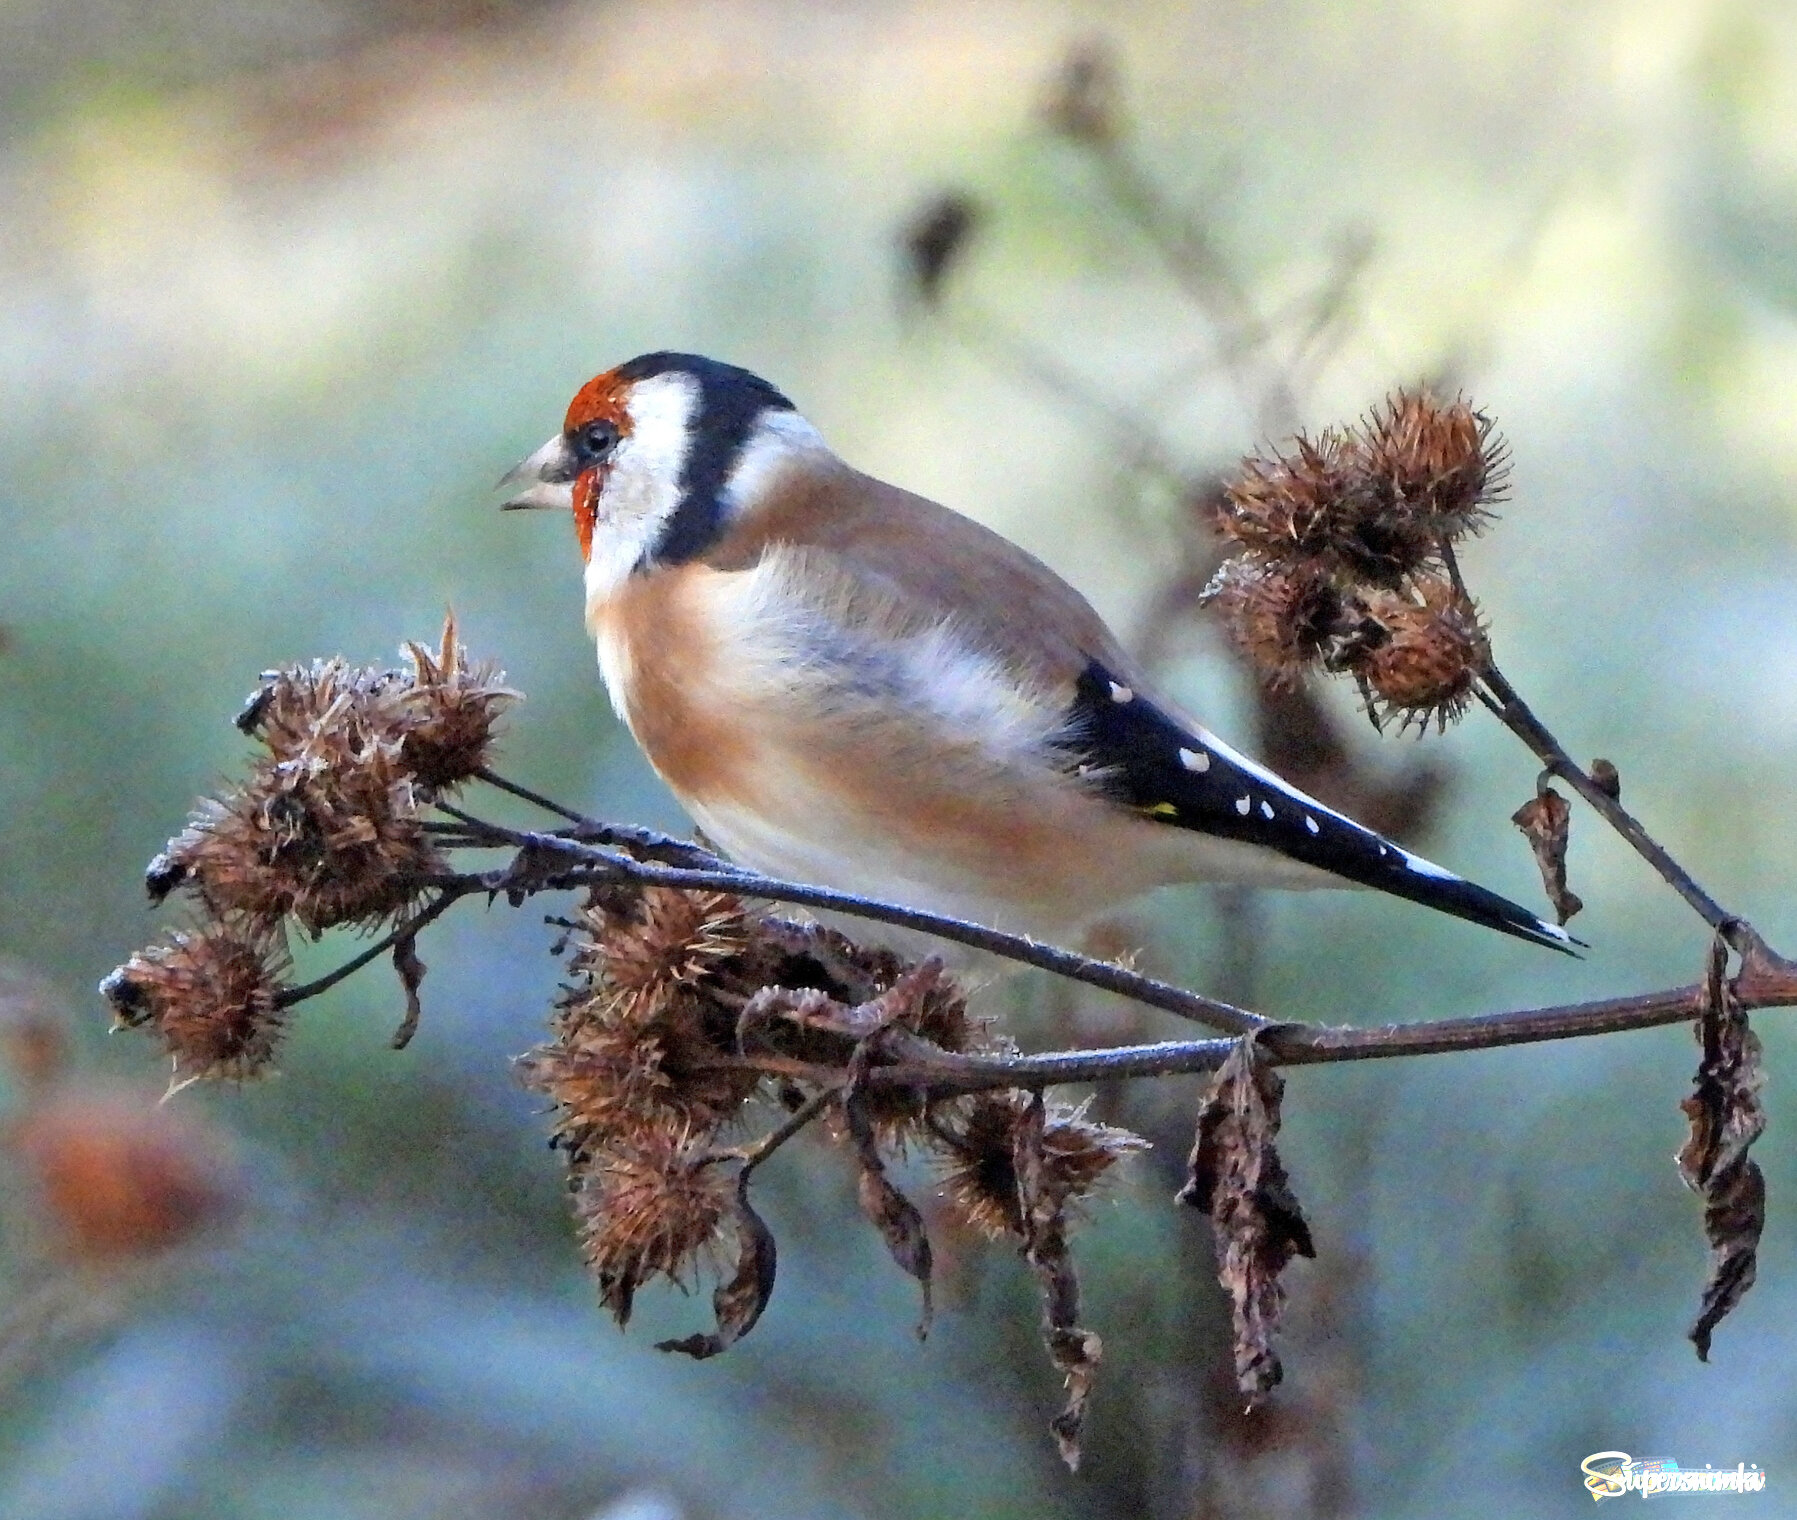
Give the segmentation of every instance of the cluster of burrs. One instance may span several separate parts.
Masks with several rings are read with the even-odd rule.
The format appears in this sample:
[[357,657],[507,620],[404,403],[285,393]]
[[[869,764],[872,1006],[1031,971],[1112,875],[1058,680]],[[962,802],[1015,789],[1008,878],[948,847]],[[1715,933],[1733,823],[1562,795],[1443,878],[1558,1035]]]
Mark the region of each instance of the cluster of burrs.
[[1487,418],[1461,399],[1443,404],[1424,392],[1399,392],[1355,427],[1325,430],[1313,439],[1300,435],[1287,453],[1248,458],[1219,498],[1215,526],[1238,551],[1220,568],[1207,593],[1240,645],[1267,678],[1288,684],[1315,669],[1353,677],[1375,722],[1443,726],[1463,715],[1491,655],[1479,612],[1459,576],[1453,545],[1491,521],[1491,505],[1503,495],[1507,453]]

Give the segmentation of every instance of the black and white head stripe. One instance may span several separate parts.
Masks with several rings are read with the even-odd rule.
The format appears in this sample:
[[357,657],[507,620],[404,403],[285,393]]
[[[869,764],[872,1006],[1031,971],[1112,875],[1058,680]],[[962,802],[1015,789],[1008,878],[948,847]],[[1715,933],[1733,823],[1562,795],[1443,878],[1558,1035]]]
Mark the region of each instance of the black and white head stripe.
[[1213,836],[1259,846],[1340,877],[1568,953],[1579,941],[1515,903],[1426,861],[1312,799],[1203,730],[1181,724],[1092,661],[1079,678],[1068,726],[1081,761],[1112,796],[1158,821]]
[[703,553],[720,536],[728,515],[723,498],[724,487],[760,416],[770,411],[792,412],[793,403],[770,383],[747,370],[698,355],[663,351],[642,355],[617,368],[618,379],[635,382],[674,372],[696,381],[697,400],[690,414],[689,441],[682,467],[678,506],[665,522],[646,559],[665,564],[685,563]]

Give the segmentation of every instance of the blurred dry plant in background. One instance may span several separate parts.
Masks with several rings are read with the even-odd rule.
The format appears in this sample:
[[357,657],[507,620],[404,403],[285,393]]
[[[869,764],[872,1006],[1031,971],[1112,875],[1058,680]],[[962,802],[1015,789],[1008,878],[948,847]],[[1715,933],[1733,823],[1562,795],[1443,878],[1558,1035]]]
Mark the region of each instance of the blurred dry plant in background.
[[9,1247],[16,1258],[17,1287],[0,1320],[0,1393],[31,1373],[52,1344],[112,1328],[152,1277],[186,1251],[215,1239],[240,1214],[246,1202],[243,1179],[225,1139],[196,1116],[162,1106],[140,1093],[96,1081],[74,1068],[65,1013],[47,990],[23,973],[0,965],[0,1062],[16,1098],[0,1133],[0,1160]]
[[[519,1060],[521,1080],[549,1099],[583,1251],[604,1305],[623,1323],[645,1283],[713,1281],[714,1325],[663,1348],[708,1358],[751,1331],[773,1292],[778,1250],[750,1197],[753,1174],[801,1132],[822,1135],[852,1170],[865,1217],[921,1293],[919,1334],[929,1327],[935,1259],[926,1219],[892,1173],[912,1155],[936,1170],[944,1219],[1019,1251],[1040,1289],[1044,1344],[1066,1394],[1052,1428],[1073,1465],[1102,1344],[1082,1319],[1069,1232],[1139,1137],[1044,1096],[1049,1087],[1207,1073],[1180,1200],[1209,1217],[1235,1330],[1228,1402],[1259,1401],[1278,1383],[1283,1269],[1317,1248],[1277,1148],[1285,1065],[1476,1049],[1692,1021],[1703,1050],[1680,1172],[1704,1197],[1713,1265],[1693,1339],[1706,1355],[1715,1326],[1753,1282],[1764,1185],[1747,1151],[1762,1126],[1752,1008],[1797,1004],[1797,970],[1704,891],[1622,807],[1614,767],[1577,765],[1504,677],[1455,547],[1490,524],[1507,457],[1488,417],[1444,386],[1398,390],[1355,424],[1299,433],[1299,396],[1344,329],[1363,246],[1353,246],[1315,298],[1279,319],[1262,314],[1205,229],[1174,212],[1131,155],[1114,64],[1089,45],[1068,57],[1042,107],[1044,125],[1098,166],[1115,212],[1140,229],[1211,329],[1216,357],[1266,433],[1291,440],[1226,472],[1184,468],[1149,425],[952,291],[955,269],[986,211],[962,191],[936,198],[903,235],[914,300],[973,346],[1111,428],[1126,459],[1171,486],[1183,506],[1182,558],[1143,639],[1163,659],[1184,621],[1213,606],[1254,689],[1260,753],[1295,782],[1387,833],[1420,829],[1439,800],[1441,771],[1425,763],[1375,776],[1354,759],[1311,679],[1351,680],[1375,725],[1442,729],[1481,706],[1525,742],[1541,775],[1521,815],[1562,921],[1578,909],[1563,864],[1571,808],[1549,780],[1574,790],[1679,892],[1709,927],[1709,959],[1697,984],[1595,1002],[1462,1019],[1355,1027],[1284,1022],[1088,957],[902,907],[748,873],[696,844],[584,815],[505,779],[491,767],[497,720],[518,698],[494,666],[470,661],[450,620],[435,651],[407,645],[405,670],[363,669],[335,659],[269,673],[238,722],[259,747],[244,782],[202,808],[147,873],[153,899],[180,898],[188,917],[103,983],[117,1020],[163,1042],[176,1084],[266,1071],[295,1006],[389,956],[405,993],[401,1046],[420,1018],[418,934],[462,899],[577,894],[558,924],[567,973],[545,1043]],[[913,961],[765,906],[823,909],[936,934],[1208,1026],[1206,1038],[1025,1054],[975,1016],[939,960]],[[292,983],[287,941],[336,928],[375,937],[360,953],[316,981]],[[529,802],[557,820],[550,829],[512,829],[468,810],[460,798],[475,783]],[[1252,900],[1236,896],[1234,943],[1252,945]],[[1232,998],[1253,987],[1251,962],[1225,970]],[[465,864],[480,851],[504,853],[484,870]]]

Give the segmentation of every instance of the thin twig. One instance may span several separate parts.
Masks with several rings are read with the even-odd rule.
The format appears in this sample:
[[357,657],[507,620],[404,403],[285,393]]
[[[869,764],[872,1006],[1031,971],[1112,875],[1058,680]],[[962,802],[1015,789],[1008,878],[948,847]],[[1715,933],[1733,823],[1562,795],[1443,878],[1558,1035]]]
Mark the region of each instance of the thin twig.
[[[426,878],[430,885],[463,892],[525,890],[535,887],[567,888],[620,880],[687,890],[720,891],[816,909],[830,910],[918,931],[1089,984],[1233,1034],[1246,1033],[1269,1022],[1259,1015],[1114,965],[1013,934],[947,916],[817,886],[774,879],[718,862],[705,870],[642,860],[556,834],[543,834],[488,824],[484,828],[526,851],[567,855],[574,863],[569,870],[541,873],[536,880],[517,866],[490,873]],[[446,808],[459,818],[475,823],[468,815]]]
[[[1280,1065],[1326,1064],[1488,1049],[1648,1029],[1692,1019],[1704,988],[1692,985],[1627,997],[1469,1017],[1362,1028],[1274,1024],[1258,1037],[1262,1048]],[[1230,1039],[1207,1039],[1015,1056],[930,1052],[920,1040],[905,1042],[900,1062],[870,1068],[870,1085],[973,1091],[1007,1087],[1112,1081],[1205,1072],[1219,1067],[1237,1043]],[[1742,1001],[1749,1008],[1797,1005],[1797,976],[1788,971],[1780,980],[1759,979]]]
[[[979,925],[850,894],[729,868],[703,870],[643,860],[564,836],[505,828],[446,807],[483,842],[511,845],[519,855],[503,870],[427,878],[439,895],[378,943],[316,981],[287,989],[278,999],[283,1008],[325,991],[424,927],[461,898],[470,894],[568,889],[623,881],[681,889],[717,891],[829,910],[933,934],[1212,1025],[1234,1036],[1257,1032],[1264,1049],[1281,1065],[1317,1064],[1496,1048],[1656,1027],[1692,1018],[1702,989],[1690,986],[1603,1000],[1450,1019],[1356,1027],[1282,1023],[1097,960]],[[974,1091],[990,1088],[1118,1080],[1214,1070],[1228,1055],[1233,1039],[1210,1039],[1018,1056],[950,1053],[893,1030],[895,1062],[871,1067],[867,1079],[876,1085]],[[1797,965],[1771,951],[1749,925],[1723,916],[1744,959],[1735,991],[1747,1009],[1797,1005]],[[820,1113],[835,1094],[844,1075],[807,1065],[805,1080],[837,1079],[749,1154],[756,1163]],[[774,1070],[763,1058],[736,1058],[747,1068]],[[567,870],[551,864],[557,855],[569,859]],[[715,860],[697,846],[687,846],[695,855]]]
[[[620,846],[642,857],[710,869],[730,869],[732,864],[696,845],[642,826],[609,823],[590,817],[508,780],[485,767],[475,774],[492,785],[570,821],[568,827],[553,831],[555,836],[587,843]],[[451,805],[438,802],[438,809],[451,815],[456,824],[427,821],[421,826],[429,832],[454,835],[466,829],[477,846],[505,847],[513,842],[502,830]],[[447,842],[453,847],[459,841],[451,837]]]
[[397,926],[393,931],[342,965],[310,982],[284,988],[275,996],[276,1007],[286,1008],[323,993],[382,956],[403,940],[411,939],[423,928],[440,916],[459,899],[480,888],[469,879],[467,885],[460,881],[442,884],[439,895],[430,903]]
[[554,800],[511,781],[495,772],[490,767],[482,766],[474,772],[476,777],[499,790],[506,792],[544,810],[575,823],[588,821],[581,814]]
[[1710,896],[1613,796],[1598,786],[1586,770],[1575,762],[1493,663],[1482,672],[1483,688],[1477,692],[1482,703],[1532,750],[1545,768],[1568,783],[1611,825],[1712,928],[1728,933],[1739,920]]
[[744,1163],[739,1177],[746,1177],[789,1140],[806,1128],[841,1096],[842,1088],[838,1085],[831,1085],[814,1094],[780,1125],[749,1147],[740,1152]]

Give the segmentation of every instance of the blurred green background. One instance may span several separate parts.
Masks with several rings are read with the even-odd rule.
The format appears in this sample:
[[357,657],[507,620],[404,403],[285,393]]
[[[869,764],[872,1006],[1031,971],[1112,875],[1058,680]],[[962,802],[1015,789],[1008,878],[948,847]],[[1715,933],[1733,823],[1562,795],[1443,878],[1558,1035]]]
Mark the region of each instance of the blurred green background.
[[[1229,464],[1266,425],[1215,364],[1216,336],[1035,105],[1068,46],[1098,35],[1116,48],[1135,150],[1171,200],[1199,215],[1263,311],[1289,309],[1360,255],[1333,351],[1297,397],[1307,427],[1356,416],[1394,385],[1446,374],[1495,415],[1515,448],[1514,501],[1465,562],[1507,670],[1576,753],[1615,759],[1632,805],[1721,898],[1791,951],[1797,698],[1797,12],[1775,0],[1278,4],[606,3],[7,0],[0,33],[0,955],[47,980],[73,1026],[86,1078],[160,1089],[152,1045],[104,1033],[94,982],[151,932],[140,868],[243,751],[227,719],[265,666],[327,653],[383,661],[454,607],[474,652],[499,656],[527,696],[503,749],[512,776],[601,815],[679,827],[679,815],[612,722],[579,620],[578,560],[565,523],[498,517],[488,483],[550,432],[585,377],[649,347],[702,350],[774,378],[851,461],[992,522],[1074,578],[1124,630],[1138,630],[1178,556],[1180,504],[1131,472],[1113,435],[976,337],[1002,329],[1157,430],[1192,472]],[[1058,1401],[1020,1263],[946,1240],[945,1310],[920,1348],[912,1292],[853,1214],[852,1181],[818,1145],[782,1155],[762,1190],[784,1250],[774,1306],[745,1345],[702,1366],[657,1355],[651,1341],[703,1318],[704,1301],[656,1294],[626,1337],[604,1320],[580,1271],[543,1122],[507,1067],[539,1035],[557,973],[538,912],[496,909],[430,931],[423,1031],[403,1055],[385,1048],[400,1000],[379,970],[302,1009],[275,1080],[174,1100],[234,1135],[253,1200],[242,1225],[151,1277],[97,1287],[86,1325],[0,1367],[0,1514],[12,1520],[690,1517],[1465,1516],[1580,1513],[1579,1460],[1602,1449],[1770,1471],[1764,1495],[1712,1502],[1773,1514],[1797,1479],[1797,1254],[1785,1019],[1764,1015],[1771,1126],[1759,1153],[1773,1198],[1759,1283],[1700,1366],[1684,1338],[1705,1268],[1698,1206],[1671,1166],[1695,1050],[1688,1031],[1291,1074],[1285,1152],[1322,1255],[1292,1268],[1286,1387],[1249,1421],[1226,1389],[1227,1329],[1204,1223],[1170,1207],[1197,1085],[1181,1079],[1105,1103],[1158,1142],[1079,1236],[1089,1323],[1107,1338],[1084,1472],[1065,1474],[1042,1427]],[[1327,895],[1267,905],[1256,998],[1270,1012],[1348,1022],[1438,1016],[1689,982],[1702,964],[1702,929],[1621,845],[1578,817],[1571,865],[1593,954],[1578,966],[1398,904]],[[1509,814],[1534,786],[1529,758],[1480,716],[1425,746],[1454,776],[1428,852],[1530,902],[1539,888]],[[963,184],[990,210],[941,318],[904,307],[893,234],[925,196]],[[1193,892],[1131,915],[1154,968],[1214,988],[1226,924]],[[1025,982],[994,994],[1032,1040],[1182,1033]],[[1180,640],[1167,680],[1228,730],[1242,695],[1212,641]],[[23,1175],[9,1171],[12,1304],[35,1292]],[[1420,753],[1357,725],[1355,743],[1378,765]]]

